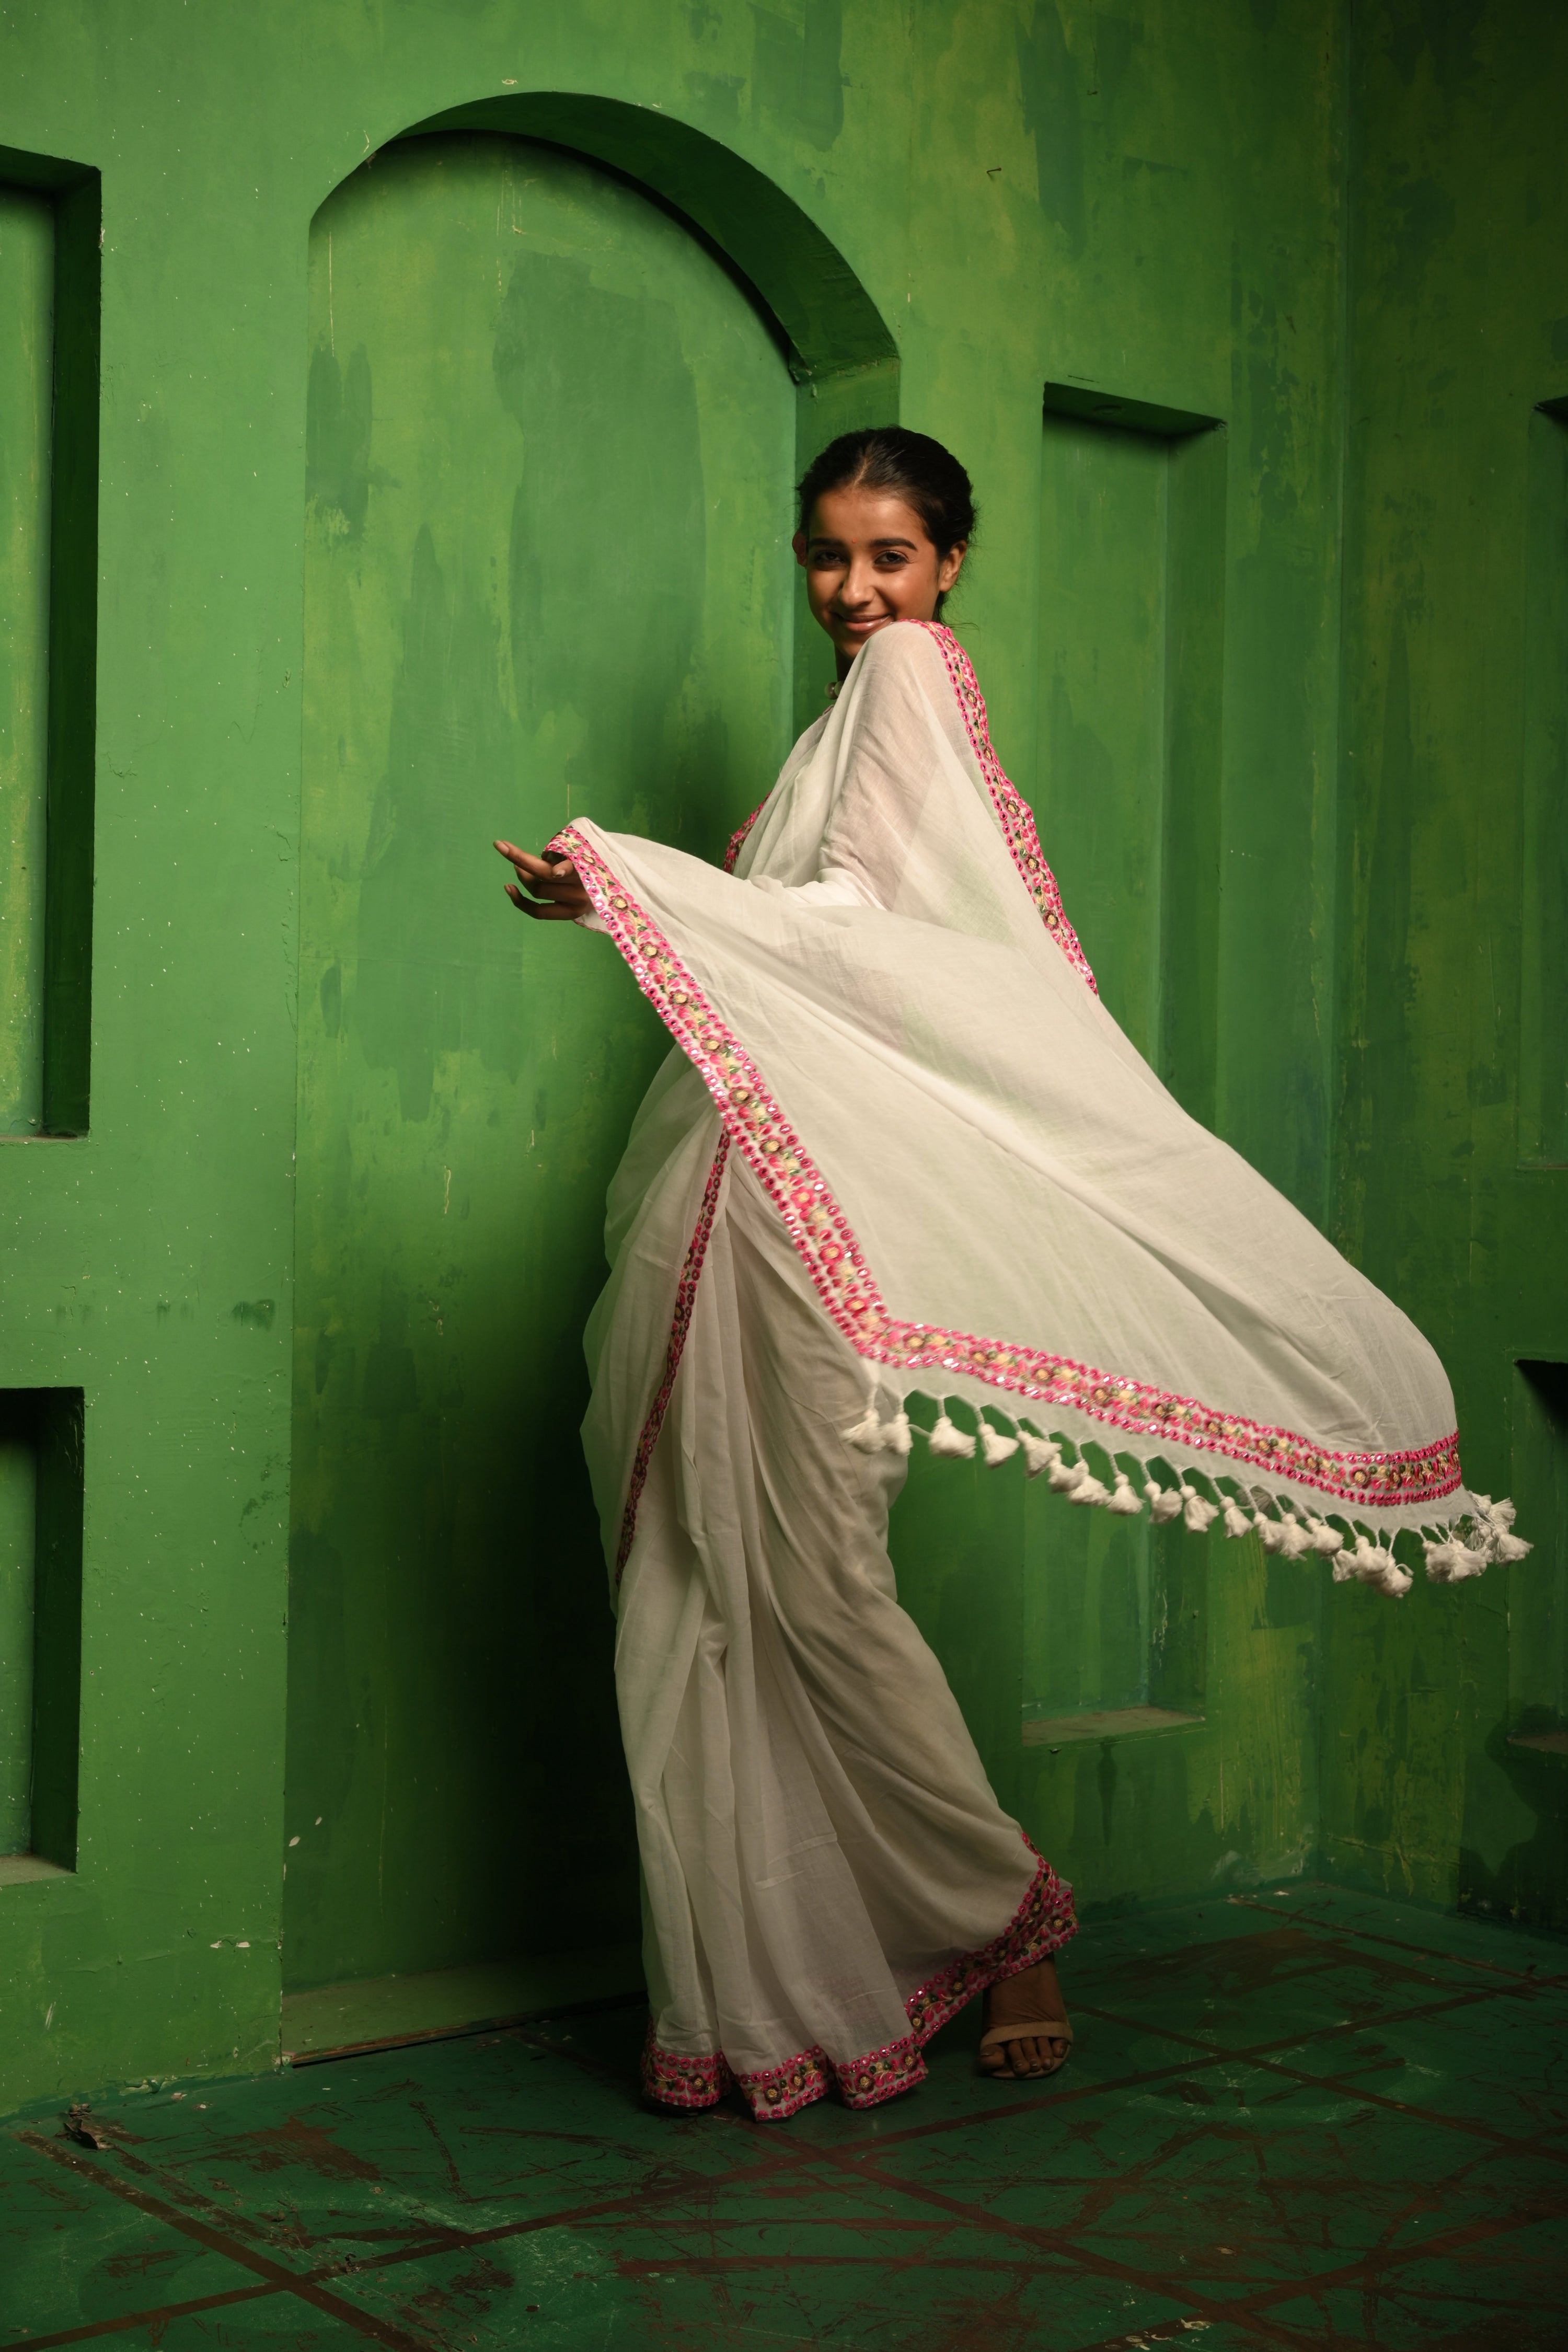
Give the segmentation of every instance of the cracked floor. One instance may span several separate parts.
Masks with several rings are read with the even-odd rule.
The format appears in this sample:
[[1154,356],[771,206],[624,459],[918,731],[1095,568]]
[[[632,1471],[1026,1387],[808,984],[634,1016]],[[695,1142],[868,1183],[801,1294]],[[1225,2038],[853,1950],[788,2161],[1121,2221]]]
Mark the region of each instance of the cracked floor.
[[873,2352],[1100,2352],[1162,2344],[1384,2347],[1398,2352],[1562,2352],[1568,2330],[1568,1948],[1555,1942],[1309,1885],[1086,1928],[1063,1969],[1079,2038],[1070,2066],[1049,2085],[989,2085],[973,2072],[974,2012],[932,2043],[928,2084],[867,2115],[824,2104],[784,2124],[755,2126],[734,2105],[675,2120],[643,2108],[633,2087],[642,2018],[626,2007],[564,2016],[502,2032],[328,2062],[257,2082],[126,2094],[95,2105],[107,2148],[79,2147],[47,2116],[0,2131],[0,2352],[107,2339],[168,2351],[344,2352],[359,2342],[413,2351],[715,2352],[797,2345]]

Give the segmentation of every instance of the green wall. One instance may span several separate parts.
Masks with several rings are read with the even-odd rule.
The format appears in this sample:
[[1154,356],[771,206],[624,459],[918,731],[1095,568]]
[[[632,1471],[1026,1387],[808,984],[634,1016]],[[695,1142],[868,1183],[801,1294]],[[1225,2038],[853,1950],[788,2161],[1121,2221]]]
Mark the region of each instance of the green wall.
[[[1565,552],[1561,426],[1532,404],[1568,394],[1561,179],[1552,139],[1563,36],[1543,6],[1173,0],[1115,15],[1072,0],[473,2],[283,0],[264,12],[31,0],[0,28],[1,425],[7,840],[50,811],[46,938],[4,961],[12,1139],[0,1150],[0,1383],[49,1430],[32,1767],[47,1827],[0,1868],[0,2099],[274,2062],[282,1985],[614,1943],[635,1932],[636,1895],[608,1688],[608,1622],[573,1432],[603,1177],[658,1036],[602,943],[525,928],[500,899],[487,841],[584,810],[711,850],[757,798],[822,679],[784,555],[790,467],[840,425],[891,412],[954,443],[977,478],[984,530],[957,615],[1106,993],[1181,1093],[1388,1286],[1447,1351],[1482,1486],[1528,1478],[1561,1525],[1561,1308],[1562,1000],[1521,974],[1568,969],[1560,899]],[[1228,1543],[1151,1542],[996,1473],[920,1463],[897,1525],[903,1590],[944,1656],[1001,1792],[1095,1909],[1321,1865],[1428,1895],[1551,1910],[1563,1759],[1505,1736],[1552,1731],[1563,1690],[1510,1652],[1505,1579],[1392,1605]],[[1145,1704],[1203,1719],[1157,1734],[1022,1744],[1020,1717]],[[40,446],[38,367],[12,338],[47,317],[45,204],[54,215],[55,447]],[[1562,1657],[1552,1558],[1514,1574],[1536,1615],[1530,1656]],[[100,198],[102,312],[96,451],[79,424]],[[25,730],[28,627],[48,612],[49,742]],[[80,1660],[79,1788],[61,1777]],[[26,1621],[20,1549],[0,1622]],[[38,902],[15,861],[5,905]]]
[[284,1974],[292,1988],[625,1936],[633,1858],[608,1663],[611,1631],[600,1542],[576,1433],[587,1402],[580,1332],[597,1285],[605,1189],[665,1035],[602,942],[572,929],[536,934],[505,903],[492,836],[542,844],[574,810],[718,857],[733,825],[733,779],[764,775],[787,735],[794,581],[778,489],[794,462],[795,387],[752,305],[685,228],[626,185],[552,148],[476,132],[408,141],[359,171],[319,213],[311,235],[292,1533]]
[[1456,1387],[1470,1479],[1492,1494],[1514,1492],[1535,1557],[1449,1596],[1419,1587],[1405,1608],[1380,1617],[1359,1592],[1326,1613],[1323,1843],[1331,1867],[1352,1881],[1568,1926],[1567,1753],[1509,1745],[1510,1731],[1549,1736],[1568,1727],[1562,1654],[1563,1365],[1568,1360],[1568,495],[1560,423],[1538,406],[1568,396],[1568,243],[1563,233],[1562,99],[1568,83],[1568,21],[1557,8],[1495,5],[1391,7],[1375,13],[1359,36],[1351,136],[1357,201],[1352,247],[1339,948],[1340,1074],[1335,1238],[1421,1322],[1443,1354]]

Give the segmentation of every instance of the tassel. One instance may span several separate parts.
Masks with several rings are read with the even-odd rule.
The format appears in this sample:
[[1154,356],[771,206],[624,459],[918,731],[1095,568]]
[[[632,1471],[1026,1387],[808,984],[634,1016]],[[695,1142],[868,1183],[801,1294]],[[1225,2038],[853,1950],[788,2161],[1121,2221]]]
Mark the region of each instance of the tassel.
[[1491,1560],[1507,1563],[1524,1559],[1532,1548],[1531,1544],[1510,1533],[1516,1515],[1515,1506],[1510,1499],[1504,1498],[1493,1504],[1488,1496],[1479,1496],[1475,1498],[1478,1508],[1478,1548]]
[[885,1449],[902,1457],[909,1456],[912,1446],[912,1431],[907,1410],[901,1409],[895,1420],[883,1427],[882,1443]]
[[1326,1557],[1337,1557],[1343,1548],[1343,1539],[1339,1532],[1321,1517],[1309,1517],[1306,1523],[1309,1540],[1312,1548]]
[[1352,1576],[1391,1597],[1404,1597],[1414,1580],[1410,1573],[1399,1563],[1390,1548],[1373,1544],[1364,1534],[1357,1534],[1353,1550],[1342,1549],[1334,1559],[1333,1578],[1337,1583]]
[[1053,1490],[1072,1495],[1089,1475],[1087,1464],[1081,1459],[1069,1464],[1059,1461],[1051,1466],[1048,1474],[1049,1483]]
[[1282,1550],[1285,1538],[1284,1521],[1268,1517],[1260,1509],[1253,1524],[1265,1553],[1277,1554]]
[[1115,1486],[1109,1501],[1109,1509],[1119,1515],[1131,1516],[1142,1514],[1142,1505],[1133,1491],[1125,1471],[1118,1467],[1115,1474]]
[[1060,1448],[1058,1444],[1019,1425],[1019,1441],[1024,1453],[1026,1476],[1033,1479],[1054,1466],[1060,1460]]
[[942,1400],[938,1418],[928,1434],[929,1451],[935,1455],[958,1458],[972,1458],[975,1452],[975,1440],[973,1436],[961,1431],[952,1422],[946,1409],[946,1400]]
[[1282,1556],[1288,1559],[1296,1559],[1314,1548],[1311,1538],[1307,1529],[1292,1513],[1281,1507],[1281,1530],[1279,1549]]
[[1444,1541],[1438,1543],[1424,1540],[1425,1560],[1429,1580],[1442,1583],[1458,1581],[1481,1574],[1488,1564],[1485,1554],[1463,1546],[1450,1528]]
[[1380,1547],[1374,1552],[1374,1557],[1380,1563],[1380,1573],[1368,1580],[1389,1597],[1404,1598],[1414,1582],[1413,1573],[1398,1561],[1391,1548]]
[[1184,1506],[1183,1515],[1185,1526],[1193,1532],[1205,1532],[1218,1514],[1219,1507],[1200,1496],[1184,1478],[1178,1491]]
[[1239,1538],[1252,1532],[1253,1523],[1235,1500],[1226,1500],[1223,1512],[1226,1533],[1233,1538]]
[[997,1466],[1019,1449],[1019,1437],[1004,1434],[981,1415],[979,1419],[979,1440],[986,1466]]
[[846,1433],[846,1442],[866,1454],[873,1454],[881,1450],[886,1441],[883,1428],[879,1416],[877,1382],[872,1379],[865,1412],[861,1420]]
[[1069,1493],[1068,1499],[1074,1504],[1089,1505],[1107,1503],[1110,1500],[1110,1493],[1101,1481],[1089,1471],[1087,1462],[1081,1461],[1077,1466],[1083,1472],[1082,1477]]
[[1150,1500],[1152,1519],[1158,1524],[1163,1524],[1174,1517],[1182,1510],[1182,1496],[1178,1490],[1163,1488],[1151,1477],[1145,1485],[1145,1493]]

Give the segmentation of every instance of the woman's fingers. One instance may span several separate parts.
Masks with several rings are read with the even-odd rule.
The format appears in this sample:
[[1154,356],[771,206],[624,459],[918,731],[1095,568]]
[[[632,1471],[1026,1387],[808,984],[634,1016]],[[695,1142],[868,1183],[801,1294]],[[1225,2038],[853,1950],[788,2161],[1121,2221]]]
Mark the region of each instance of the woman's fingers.
[[493,846],[514,867],[519,882],[506,885],[507,895],[521,910],[534,916],[574,920],[588,910],[592,903],[569,858],[535,856],[499,839]]
[[567,904],[537,901],[528,898],[514,886],[509,884],[506,887],[507,894],[521,911],[536,919],[575,921],[579,912],[586,909],[577,909]]

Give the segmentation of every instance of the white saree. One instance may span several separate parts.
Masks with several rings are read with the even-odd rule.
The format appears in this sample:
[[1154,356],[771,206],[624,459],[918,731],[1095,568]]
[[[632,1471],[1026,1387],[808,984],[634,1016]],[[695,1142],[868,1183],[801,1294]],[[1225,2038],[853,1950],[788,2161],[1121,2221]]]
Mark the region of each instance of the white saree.
[[[1421,1528],[1429,1574],[1448,1580],[1521,1552],[1509,1507],[1463,1490],[1448,1382],[1416,1328],[1233,1151],[1188,1118],[1104,1011],[1022,801],[996,765],[973,673],[950,631],[922,623],[880,631],[717,870],[677,851],[578,821],[555,838],[677,1045],[640,1110],[609,1201],[610,1279],[587,1333],[594,1391],[584,1436],[619,1599],[617,1680],[647,1888],[650,2090],[673,2104],[705,2105],[736,2083],[758,2115],[786,2115],[832,2086],[864,2105],[920,2079],[923,2042],[976,1990],[1055,1950],[1072,1931],[1070,1895],[997,1807],[939,1667],[895,1600],[886,1517],[913,1438],[997,1465],[1015,1454],[1077,1501],[1258,1534],[1268,1549],[1331,1555],[1335,1576],[1406,1590],[1392,1534]],[[916,1391],[938,1407],[924,1433],[905,1410]]]

